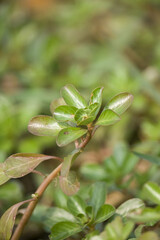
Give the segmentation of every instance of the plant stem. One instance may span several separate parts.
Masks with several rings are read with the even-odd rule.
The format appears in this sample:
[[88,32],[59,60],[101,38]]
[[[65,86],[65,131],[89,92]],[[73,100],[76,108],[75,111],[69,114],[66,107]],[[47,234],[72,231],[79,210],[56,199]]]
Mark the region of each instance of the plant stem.
[[36,195],[38,196],[34,201],[30,202],[23,216],[20,221],[18,226],[17,227],[11,239],[12,240],[18,240],[20,237],[23,231],[23,230],[29,219],[32,214],[32,213],[36,206],[40,197],[41,197],[45,190],[52,181],[57,175],[60,172],[62,165],[61,163],[59,166],[50,173],[42,183],[37,190],[35,194]]

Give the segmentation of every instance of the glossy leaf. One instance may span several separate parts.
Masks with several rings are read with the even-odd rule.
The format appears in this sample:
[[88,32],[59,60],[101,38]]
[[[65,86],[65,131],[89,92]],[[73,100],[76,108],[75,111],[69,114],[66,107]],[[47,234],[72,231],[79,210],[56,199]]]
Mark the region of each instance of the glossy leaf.
[[54,116],[57,121],[73,121],[74,119],[75,114],[77,110],[78,109],[72,106],[63,105],[58,107],[57,107],[54,112]]
[[4,171],[4,164],[2,163],[0,163],[0,185],[4,184],[6,182],[11,178],[7,176]]
[[76,216],[80,214],[83,214],[85,217],[86,213],[85,210],[86,206],[85,201],[84,203],[83,199],[76,195],[77,196],[73,196],[69,198],[67,204],[68,208],[72,214]]
[[109,109],[105,109],[101,114],[98,119],[96,123],[96,125],[101,125],[106,126],[114,124],[120,120],[119,114],[118,116],[117,113],[116,113]]
[[52,229],[51,231],[50,240],[60,240],[67,239],[68,237],[73,235],[77,233],[82,231],[82,227],[76,223],[70,222],[62,222],[55,224]]
[[111,217],[115,212],[115,208],[111,205],[106,204],[102,206],[101,206],[99,210],[95,219],[95,223],[99,223],[105,221]]
[[160,157],[150,155],[146,154],[144,154],[136,152],[133,151],[133,155],[134,154],[140,158],[147,160],[152,163],[156,164],[156,165],[160,166]]
[[104,88],[102,87],[96,87],[98,88],[94,89],[92,93],[91,92],[90,104],[98,103],[100,106],[102,102],[102,93]]
[[77,125],[86,125],[92,122],[95,118],[96,117],[91,115],[90,116],[91,110],[87,109],[80,109],[76,112],[75,116],[75,120],[77,123]]
[[18,154],[11,155],[4,163],[4,171],[7,176],[11,178],[18,178],[28,174],[28,173],[32,172],[34,168],[35,168],[43,161],[47,160],[52,159],[52,156],[45,155],[43,154],[25,153],[16,153]]
[[94,184],[92,188],[91,201],[91,206],[93,207],[94,211],[94,217],[96,217],[97,213],[101,206],[105,203],[106,197],[106,190],[107,188],[106,183],[102,182],[98,182]]
[[17,213],[18,210],[21,205],[26,203],[30,201],[31,200],[27,201],[29,200],[25,201],[24,201],[16,204],[9,208],[2,216],[0,220],[0,239],[3,240],[9,240],[11,236],[12,232],[16,217]]
[[68,175],[68,176],[65,177],[61,176],[59,177],[60,181],[59,184],[60,182],[60,186],[62,190],[66,195],[71,196],[77,193],[80,187],[80,184],[76,176],[73,172],[70,171]]
[[67,105],[73,106],[77,108],[83,108],[87,107],[87,104],[85,99],[84,99],[73,85],[67,84],[69,85],[64,86],[61,90],[61,95],[65,101]]
[[130,214],[129,218],[135,222],[138,223],[149,223],[154,221],[155,222],[160,220],[160,212],[156,210],[158,209],[154,208],[156,209],[150,208],[144,208],[142,212],[138,214],[135,213],[131,214]]
[[60,99],[53,100],[50,105],[50,111],[52,114],[53,115],[56,108],[62,105],[65,105],[65,102],[63,98],[58,98]]
[[57,139],[57,145],[61,147],[66,145],[74,141],[82,136],[87,133],[87,130],[85,129],[73,127],[67,127],[69,128],[62,129],[59,133]]
[[105,108],[105,109],[107,108],[112,110],[118,114],[119,115],[123,114],[129,107],[131,104],[133,100],[133,95],[129,93],[125,92],[123,93],[121,93],[111,99],[108,104]]
[[152,201],[152,202],[160,205],[160,186],[157,186],[159,185],[153,182],[147,182],[144,186],[142,192],[143,197],[148,200]]
[[116,213],[123,216],[123,217],[127,216],[131,213],[132,213],[138,209],[143,208],[144,208],[144,202],[140,199],[136,198],[132,198],[134,199],[131,199],[127,201],[120,205],[116,211]]
[[54,118],[50,116],[40,115],[39,116],[33,117],[30,121],[28,127],[29,132],[30,132],[35,135],[40,136],[57,136],[60,130],[65,127],[61,124],[57,123]]

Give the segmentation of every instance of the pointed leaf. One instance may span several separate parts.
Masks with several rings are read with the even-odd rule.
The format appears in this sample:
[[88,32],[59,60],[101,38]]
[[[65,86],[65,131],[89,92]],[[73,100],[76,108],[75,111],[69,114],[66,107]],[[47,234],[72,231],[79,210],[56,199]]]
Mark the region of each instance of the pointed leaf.
[[85,217],[86,213],[85,210],[86,206],[85,201],[84,203],[83,199],[76,195],[77,196],[73,196],[69,198],[67,204],[68,208],[72,214],[76,216],[80,214],[83,214]]
[[21,205],[26,203],[32,200],[27,200],[22,202],[21,202],[14,205],[7,210],[2,216],[0,220],[0,239],[3,240],[9,240],[11,236],[12,232],[16,217],[17,213],[18,210]]
[[96,123],[96,125],[103,125],[105,126],[114,124],[120,120],[119,114],[118,116],[117,113],[116,113],[109,109],[107,109],[103,111],[99,117]]
[[94,89],[91,95],[90,102],[90,104],[98,103],[100,106],[102,102],[102,93],[104,88],[102,87],[96,87],[98,88]]
[[58,98],[60,99],[53,100],[50,105],[50,111],[52,114],[53,115],[55,110],[58,106],[65,105],[65,102],[63,98]]
[[108,104],[105,108],[106,109],[111,109],[119,115],[123,114],[129,107],[131,104],[133,100],[133,95],[129,93],[125,92],[123,93],[121,93],[117,95],[110,100]]
[[66,157],[65,157],[63,162],[62,165],[61,172],[61,176],[66,177],[68,175],[71,165],[78,156],[80,154],[80,150],[79,149],[75,149],[77,150],[72,151],[72,153]]
[[65,127],[61,124],[57,123],[54,118],[50,116],[40,115],[39,116],[33,117],[30,121],[28,127],[29,132],[30,132],[35,135],[40,136],[57,136],[60,130]]
[[84,99],[73,85],[67,84],[69,85],[64,86],[61,90],[61,95],[64,99],[66,103],[67,104],[71,106],[73,106],[77,108],[83,108],[87,107],[87,104],[85,99]]
[[74,117],[77,110],[78,109],[72,106],[63,105],[58,107],[57,107],[54,112],[54,116],[57,121],[74,121]]
[[60,240],[67,239],[68,237],[73,235],[77,233],[82,231],[82,227],[76,223],[68,222],[62,222],[55,224],[52,229],[50,237],[50,240]]
[[4,171],[4,164],[2,163],[0,163],[0,185],[4,184],[6,182],[11,178],[7,176]]
[[136,152],[133,151],[133,155],[134,154],[140,158],[147,160],[150,162],[151,162],[159,166],[160,166],[160,157],[150,155],[146,154],[144,154]]
[[94,114],[92,117],[91,113],[90,115],[91,111],[90,109],[80,109],[76,112],[75,116],[75,120],[77,123],[77,125],[86,125],[92,122],[95,118]]
[[101,206],[105,203],[106,195],[106,190],[107,188],[106,183],[102,182],[98,182],[94,184],[92,188],[91,201],[91,206],[93,206],[94,212],[94,217],[96,217],[98,211]]
[[152,201],[152,202],[160,205],[160,186],[157,186],[159,185],[153,182],[147,182],[144,186],[142,192],[143,197],[148,200]]
[[115,212],[115,208],[111,205],[106,204],[102,206],[101,206],[99,210],[95,219],[95,223],[99,223],[105,221],[111,217]]
[[69,128],[62,129],[59,133],[57,139],[57,145],[61,147],[66,145],[74,141],[82,136],[87,133],[87,130],[85,129],[73,127],[67,127]]
[[137,198],[132,198],[134,199],[131,199],[127,201],[120,205],[116,211],[116,213],[122,215],[124,217],[130,214],[131,213],[132,213],[138,209],[140,209],[141,207],[141,209],[145,207],[143,206],[145,206],[143,201],[142,200]]
[[60,186],[62,190],[65,194],[69,196],[73,195],[77,193],[80,187],[80,184],[76,176],[73,172],[70,171],[68,175],[68,176],[65,177],[61,176],[59,177],[60,181],[59,184],[60,182]]
[[46,155],[42,154],[26,153],[16,153],[18,154],[11,155],[4,163],[4,171],[7,176],[11,178],[17,178],[22,177],[33,171],[33,169],[37,167],[42,161],[48,160],[54,158],[51,156]]

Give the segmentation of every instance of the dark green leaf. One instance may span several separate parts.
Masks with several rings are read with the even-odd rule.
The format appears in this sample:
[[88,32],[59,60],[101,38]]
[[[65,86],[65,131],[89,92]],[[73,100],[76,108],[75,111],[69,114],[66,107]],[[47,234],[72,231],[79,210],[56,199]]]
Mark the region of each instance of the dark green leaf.
[[77,196],[70,197],[68,200],[67,204],[68,208],[72,214],[76,216],[80,214],[86,215],[86,214],[85,210],[86,206],[85,202],[78,196],[76,195]]
[[140,158],[147,160],[153,163],[158,165],[159,167],[160,165],[160,157],[149,155],[136,152],[133,151],[133,155],[134,154]]
[[132,213],[138,209],[143,208],[144,208],[144,202],[140,199],[136,198],[132,198],[134,199],[131,199],[127,201],[120,205],[116,211],[116,213],[122,215],[123,217],[127,216],[131,213]]
[[77,125],[86,125],[92,122],[95,118],[95,116],[90,115],[91,111],[90,109],[80,109],[76,112],[75,116],[75,120],[77,123]]
[[77,108],[83,108],[87,107],[87,104],[85,99],[84,99],[73,85],[67,84],[69,85],[64,86],[61,90],[61,95],[64,99],[66,103],[67,104],[71,106],[73,106]]
[[50,237],[50,240],[60,240],[67,239],[68,237],[73,235],[77,233],[82,231],[82,227],[76,223],[70,222],[62,222],[55,224],[52,229]]
[[125,93],[121,93],[111,99],[108,104],[105,108],[105,109],[107,108],[112,110],[118,114],[119,115],[123,114],[129,107],[131,104],[133,100],[133,95],[129,94],[131,93],[123,92]]
[[0,185],[4,184],[6,182],[11,178],[7,176],[4,171],[4,164],[2,163],[0,163]]
[[96,123],[96,125],[103,125],[105,126],[114,124],[120,120],[119,114],[118,116],[117,113],[116,113],[109,109],[105,109],[101,114],[98,119]]
[[33,169],[37,167],[42,161],[48,160],[54,158],[51,156],[46,155],[42,154],[26,153],[16,153],[18,154],[11,155],[4,163],[4,171],[7,176],[11,178],[17,178],[22,177],[27,174],[33,171]]
[[57,145],[61,147],[66,145],[74,141],[82,136],[87,133],[87,130],[85,129],[73,127],[67,127],[69,128],[62,129],[59,133],[57,139]]
[[142,192],[142,196],[146,199],[152,201],[152,202],[160,205],[160,186],[157,186],[159,185],[153,182],[147,182],[144,186]]
[[65,127],[61,124],[57,123],[53,117],[49,116],[46,116],[40,115],[31,119],[29,123],[28,128],[29,132],[30,132],[35,135],[40,136],[57,136],[60,130]]
[[57,121],[73,121],[74,119],[75,114],[77,110],[78,109],[72,106],[63,105],[58,107],[57,107],[54,112],[54,116]]
[[98,182],[94,184],[92,188],[91,201],[91,206],[93,206],[94,212],[94,217],[96,217],[97,213],[101,206],[105,203],[106,197],[107,188],[106,183],[102,182]]
[[106,204],[102,206],[101,206],[99,210],[95,219],[95,223],[99,223],[105,221],[111,217],[115,212],[115,208],[111,205]]

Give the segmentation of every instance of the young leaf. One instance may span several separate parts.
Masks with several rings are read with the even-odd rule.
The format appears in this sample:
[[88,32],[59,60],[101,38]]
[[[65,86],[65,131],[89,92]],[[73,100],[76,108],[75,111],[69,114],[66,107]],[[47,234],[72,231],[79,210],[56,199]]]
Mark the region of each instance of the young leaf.
[[65,194],[69,196],[73,195],[77,193],[80,187],[80,184],[75,174],[72,173],[74,172],[69,172],[68,176],[65,177],[61,176],[59,177],[60,181],[59,184],[60,182],[60,186],[62,190]]
[[156,183],[152,182],[147,182],[144,186],[142,192],[142,196],[146,199],[152,201],[152,202],[160,205],[160,188]]
[[7,210],[2,216],[0,220],[0,239],[3,240],[9,240],[11,236],[12,232],[16,217],[17,213],[18,210],[21,205],[26,203],[32,200],[27,200],[22,202],[21,202],[14,205]]
[[133,95],[129,93],[126,92],[122,93],[121,93],[111,99],[108,104],[105,108],[106,110],[107,108],[112,110],[118,114],[119,115],[123,114],[129,107],[131,104],[133,100]]
[[70,222],[62,222],[55,224],[52,229],[51,231],[50,240],[62,240],[68,238],[68,237],[73,235],[77,233],[82,231],[82,227],[76,223]]
[[4,164],[2,163],[0,163],[0,185],[4,184],[6,182],[11,178],[7,176],[4,171]]
[[92,110],[86,109],[80,109],[76,112],[75,116],[75,120],[77,123],[77,125],[86,125],[92,122],[95,118],[95,116],[90,115],[91,111]]
[[134,154],[140,158],[147,160],[152,163],[156,164],[156,165],[160,166],[160,157],[150,155],[146,154],[144,154],[136,152],[133,151],[133,155]]
[[136,198],[132,198],[134,199],[131,199],[127,201],[120,205],[116,211],[116,213],[123,216],[124,217],[137,210],[137,209],[144,208],[144,202],[140,199]]
[[28,174],[28,173],[32,172],[34,168],[35,168],[43,161],[48,160],[54,158],[51,156],[46,155],[42,154],[22,153],[16,153],[18,154],[11,155],[4,163],[4,171],[7,176],[11,178],[18,178]]
[[87,130],[85,129],[74,127],[67,127],[69,128],[62,129],[59,133],[57,139],[57,145],[61,147],[66,145],[74,141],[82,136],[87,133]]
[[58,98],[60,99],[53,100],[50,105],[50,111],[52,114],[53,115],[56,108],[62,105],[65,105],[65,102],[63,98]]
[[115,208],[111,205],[105,204],[106,205],[102,205],[99,210],[95,219],[95,223],[99,223],[105,221],[111,217],[115,212]]
[[40,136],[57,136],[60,130],[66,126],[64,126],[56,122],[54,118],[50,116],[40,115],[39,116],[33,117],[30,121],[28,127],[29,132],[30,132],[35,135]]
[[98,119],[96,123],[96,125],[102,125],[106,126],[114,124],[120,120],[119,114],[118,116],[117,113],[116,113],[109,109],[105,109],[101,114]]
[[64,99],[66,103],[67,104],[71,106],[73,106],[77,108],[83,108],[87,107],[87,104],[85,99],[84,99],[73,85],[67,84],[69,85],[64,86],[61,90],[61,95]]
[[90,104],[98,103],[101,107],[102,99],[102,93],[104,88],[102,87],[96,87],[98,88],[94,89],[92,93],[91,92]]
[[91,206],[93,206],[94,212],[94,217],[96,217],[97,213],[101,206],[105,203],[106,195],[106,190],[107,188],[106,183],[102,182],[98,182],[94,184],[92,188],[91,199]]
[[73,121],[74,119],[75,113],[77,110],[78,109],[72,106],[63,105],[58,107],[57,107],[54,112],[54,116],[57,121]]
[[73,215],[76,216],[80,214],[83,214],[85,217],[86,213],[85,210],[86,206],[85,202],[80,197],[76,195],[77,196],[73,196],[68,199],[67,204],[68,208]]

